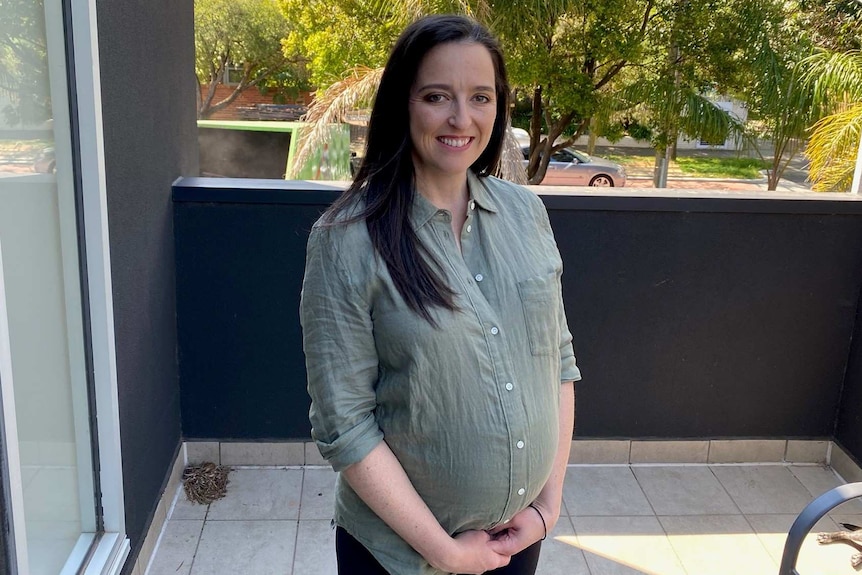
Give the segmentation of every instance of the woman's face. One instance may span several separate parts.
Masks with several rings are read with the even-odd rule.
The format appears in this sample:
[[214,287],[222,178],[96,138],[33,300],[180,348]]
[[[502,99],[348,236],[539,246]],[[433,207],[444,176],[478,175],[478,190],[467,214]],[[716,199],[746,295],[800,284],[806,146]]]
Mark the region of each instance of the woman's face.
[[410,94],[409,113],[414,166],[418,180],[426,182],[464,176],[467,170],[480,156],[489,142],[496,117],[495,71],[491,55],[483,45],[471,42],[451,42],[436,46],[423,58]]

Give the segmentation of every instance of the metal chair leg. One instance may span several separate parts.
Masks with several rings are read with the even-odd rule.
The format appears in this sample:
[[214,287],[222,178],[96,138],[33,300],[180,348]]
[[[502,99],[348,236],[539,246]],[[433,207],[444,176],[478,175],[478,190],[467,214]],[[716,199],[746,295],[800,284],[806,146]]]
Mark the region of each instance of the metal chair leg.
[[783,552],[779,575],[800,575],[796,569],[796,562],[804,539],[816,523],[832,509],[845,502],[855,498],[862,497],[862,482],[842,485],[824,493],[807,505],[799,515],[790,528]]

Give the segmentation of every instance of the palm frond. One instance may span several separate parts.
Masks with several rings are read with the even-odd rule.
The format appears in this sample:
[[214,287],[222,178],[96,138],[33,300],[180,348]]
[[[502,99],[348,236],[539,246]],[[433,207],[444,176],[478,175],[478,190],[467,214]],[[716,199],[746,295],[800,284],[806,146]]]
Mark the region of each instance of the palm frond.
[[314,152],[328,142],[330,138],[329,125],[343,121],[346,114],[351,111],[370,106],[374,99],[384,68],[376,68],[356,67],[348,77],[332,85],[316,98],[309,108],[304,120],[310,125],[304,130],[299,142],[296,154],[287,171],[287,178],[295,178]]
[[812,133],[804,153],[810,160],[809,176],[815,191],[835,191],[846,192],[851,188],[859,144],[862,137],[862,102],[848,106],[843,110],[823,118],[812,127]]
[[504,145],[499,167],[496,175],[501,178],[518,184],[525,185],[528,183],[527,173],[523,162],[524,157],[519,144],[514,136],[510,125],[506,132],[506,136],[504,141]]
[[832,103],[843,101],[862,101],[862,51],[850,51],[842,53],[826,51],[821,49],[801,61],[799,67],[803,80],[813,87],[815,102],[822,107],[827,107]]

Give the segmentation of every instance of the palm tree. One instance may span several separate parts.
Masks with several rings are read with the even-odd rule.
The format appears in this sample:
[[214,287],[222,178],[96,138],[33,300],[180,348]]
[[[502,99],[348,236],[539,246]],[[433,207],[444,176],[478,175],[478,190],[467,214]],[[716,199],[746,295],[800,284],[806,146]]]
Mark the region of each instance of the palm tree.
[[[809,178],[813,181],[813,190],[845,192],[852,189],[856,164],[862,162],[862,51],[851,51],[840,53],[820,50],[800,63],[805,70],[803,78],[813,87],[815,102],[827,115],[813,125],[805,153],[810,161]],[[856,181],[854,190],[859,191],[860,182]]]
[[656,155],[653,185],[658,188],[666,187],[668,163],[668,150],[675,142],[680,132],[690,137],[713,142],[723,142],[731,135],[739,139],[744,138],[744,126],[737,118],[719,107],[709,99],[691,86],[681,83],[672,76],[666,76],[650,81],[641,79],[622,90],[621,99],[640,114],[648,117],[653,129],[652,141]]

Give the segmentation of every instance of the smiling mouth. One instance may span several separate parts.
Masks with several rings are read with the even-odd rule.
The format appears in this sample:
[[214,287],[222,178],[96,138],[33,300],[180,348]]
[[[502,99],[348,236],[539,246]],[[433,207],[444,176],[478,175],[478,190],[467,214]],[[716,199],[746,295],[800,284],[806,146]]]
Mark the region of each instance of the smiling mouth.
[[439,141],[447,146],[455,148],[461,148],[465,147],[471,143],[473,139],[472,137],[455,138],[445,137],[439,137],[438,140]]

